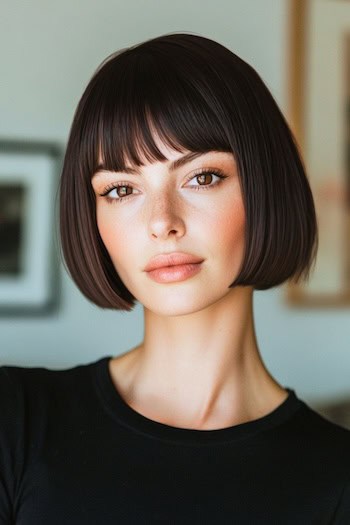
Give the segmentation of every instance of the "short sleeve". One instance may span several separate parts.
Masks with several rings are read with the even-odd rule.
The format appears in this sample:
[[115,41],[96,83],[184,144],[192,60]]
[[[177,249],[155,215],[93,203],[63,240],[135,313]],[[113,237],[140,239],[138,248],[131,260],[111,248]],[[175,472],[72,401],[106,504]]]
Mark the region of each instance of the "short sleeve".
[[10,372],[11,367],[2,366],[0,369],[0,524],[5,525],[13,524],[13,511],[16,486],[16,473],[18,470],[20,460],[19,451],[19,445],[21,433],[20,429],[21,413],[19,400],[20,394],[15,375]]
[[350,525],[350,481],[345,486],[338,504],[332,523],[334,525]]

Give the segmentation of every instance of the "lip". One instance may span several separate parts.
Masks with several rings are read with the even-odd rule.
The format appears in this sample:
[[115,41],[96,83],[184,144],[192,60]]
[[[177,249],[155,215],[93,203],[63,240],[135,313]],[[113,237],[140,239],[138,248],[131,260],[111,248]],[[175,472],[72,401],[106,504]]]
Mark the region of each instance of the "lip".
[[174,266],[161,267],[148,272],[147,271],[147,275],[153,280],[158,283],[168,283],[180,281],[183,281],[195,275],[201,271],[202,265],[201,263],[189,263],[191,264],[173,265]]
[[194,255],[188,253],[180,252],[173,252],[171,253],[167,253],[159,254],[151,259],[144,269],[144,271],[149,272],[163,268],[168,268],[173,270],[174,266],[186,265],[190,265],[197,264],[203,262],[203,259]]

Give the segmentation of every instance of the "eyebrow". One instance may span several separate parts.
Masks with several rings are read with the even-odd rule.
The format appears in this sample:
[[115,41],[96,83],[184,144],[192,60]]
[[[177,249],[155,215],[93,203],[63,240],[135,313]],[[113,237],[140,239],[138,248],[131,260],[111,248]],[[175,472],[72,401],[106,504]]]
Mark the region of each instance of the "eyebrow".
[[[197,158],[209,152],[189,152],[183,156],[169,163],[168,160],[168,167],[170,172],[172,172],[184,165]],[[119,172],[123,173],[140,175],[140,171],[138,169],[134,169],[130,167],[125,167]],[[103,163],[98,164],[96,173],[91,177],[93,178],[103,174],[98,171],[103,170],[109,171]]]

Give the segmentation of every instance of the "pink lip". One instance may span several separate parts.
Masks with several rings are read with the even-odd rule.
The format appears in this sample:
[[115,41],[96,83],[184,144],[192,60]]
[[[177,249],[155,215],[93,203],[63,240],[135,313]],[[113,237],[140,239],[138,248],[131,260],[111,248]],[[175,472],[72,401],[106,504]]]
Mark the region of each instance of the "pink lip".
[[178,281],[182,281],[200,272],[202,266],[201,263],[190,263],[188,264],[176,265],[165,267],[158,268],[150,271],[148,271],[148,276],[153,280],[159,283],[165,283]]
[[149,262],[144,269],[144,271],[149,272],[162,268],[168,268],[173,266],[184,265],[190,265],[197,264],[203,262],[203,259],[193,255],[181,252],[173,252],[168,254],[160,254],[152,258]]

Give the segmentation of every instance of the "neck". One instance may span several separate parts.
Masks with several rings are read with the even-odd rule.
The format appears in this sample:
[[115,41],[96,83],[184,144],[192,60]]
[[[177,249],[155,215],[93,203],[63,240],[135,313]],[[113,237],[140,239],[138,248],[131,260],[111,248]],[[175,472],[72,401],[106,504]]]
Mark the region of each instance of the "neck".
[[222,428],[261,417],[275,408],[287,395],[286,391],[275,381],[264,365],[257,344],[252,311],[252,289],[248,287],[238,287],[232,290],[219,302],[206,309],[184,316],[161,316],[145,309],[145,337],[141,344],[126,355],[116,358],[114,371],[119,359],[119,380],[118,387],[129,404],[148,417],[174,426],[199,429]]

